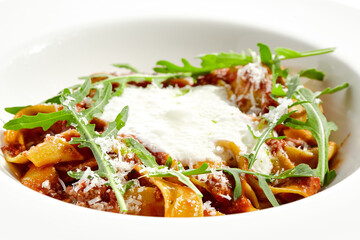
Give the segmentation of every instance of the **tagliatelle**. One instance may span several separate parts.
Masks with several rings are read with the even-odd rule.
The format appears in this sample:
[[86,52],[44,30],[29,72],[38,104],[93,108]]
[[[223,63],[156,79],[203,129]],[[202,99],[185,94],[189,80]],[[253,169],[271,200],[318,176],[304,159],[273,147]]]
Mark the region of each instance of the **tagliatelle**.
[[36,146],[31,148],[22,155],[29,159],[36,167],[41,167],[46,165],[55,164],[61,162],[71,161],[84,160],[84,157],[70,144],[62,137],[65,135],[70,135],[70,137],[77,137],[79,134],[72,130],[68,130],[72,133],[66,132],[53,136],[46,137],[43,143],[39,144]]
[[[32,106],[26,107],[15,114],[14,119],[19,118],[24,115],[28,115],[31,116],[35,115],[39,113],[48,113],[55,112],[57,108],[55,105],[49,105],[39,104]],[[6,142],[10,142],[19,146],[16,148],[20,150],[25,150],[26,146],[25,145],[26,141],[24,138],[24,131],[18,130],[20,131],[18,131],[9,130],[4,133],[4,139]],[[22,157],[24,156],[20,156],[17,158],[10,156],[13,154],[7,153],[6,152],[3,154],[7,155],[7,158],[9,162],[21,163],[25,163],[27,161]]]
[[22,152],[15,157],[11,157],[6,152],[6,157],[7,161],[14,163],[20,164],[24,164],[30,161],[37,167],[41,167],[47,165],[55,164],[61,162],[71,161],[84,160],[84,157],[70,144],[66,141],[65,136],[69,138],[79,136],[77,132],[73,130],[68,131],[54,136],[49,136],[44,139],[44,142],[30,148],[29,150]]
[[54,167],[50,166],[39,168],[32,165],[30,165],[29,169],[26,173],[21,179],[21,183],[28,187],[38,191],[40,191],[43,189],[47,189],[54,188],[54,185],[58,184],[58,175]]
[[152,187],[137,187],[131,189],[125,193],[124,197],[127,202],[136,206],[129,210],[129,214],[139,215],[146,216],[164,216],[164,200],[160,193],[156,188]]
[[[80,206],[104,211],[145,216],[170,217],[192,217],[215,216],[255,211],[311,196],[329,183],[335,175],[334,171],[329,171],[328,161],[332,161],[338,150],[337,143],[328,140],[330,132],[336,127],[324,117],[319,94],[306,91],[299,81],[300,75],[290,76],[288,70],[281,68],[279,59],[301,57],[302,53],[291,51],[278,51],[286,55],[272,54],[266,45],[258,44],[260,56],[231,53],[209,54],[201,56],[201,67],[195,67],[183,58],[184,67],[165,61],[159,61],[154,69],[159,75],[134,74],[122,75],[101,73],[86,77],[84,84],[63,91],[43,104],[19,108],[8,108],[15,114],[14,119],[5,124],[4,141],[1,148],[7,161],[22,184],[34,190],[54,198]],[[309,69],[305,77],[315,78],[322,75],[317,70]],[[314,50],[313,55],[328,53],[330,49]],[[348,86],[344,84],[335,90],[340,90]]]
[[166,181],[161,179],[153,178],[152,180],[156,186],[160,189],[161,192],[164,197],[165,205],[165,210],[164,217],[202,217],[203,215],[202,201],[190,188]]

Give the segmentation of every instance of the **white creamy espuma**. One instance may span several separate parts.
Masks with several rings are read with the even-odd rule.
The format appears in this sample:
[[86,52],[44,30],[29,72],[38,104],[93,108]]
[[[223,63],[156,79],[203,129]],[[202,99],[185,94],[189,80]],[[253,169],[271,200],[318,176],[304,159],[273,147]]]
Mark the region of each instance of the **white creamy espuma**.
[[[105,108],[101,119],[108,121],[114,121],[118,113],[127,105],[129,106],[129,117],[124,128],[120,130],[119,134],[130,134],[141,140],[144,145],[154,152],[166,152],[173,158],[179,161],[184,165],[191,167],[198,162],[211,161],[221,161],[219,154],[219,147],[215,147],[218,140],[226,140],[231,141],[238,145],[242,154],[249,153],[256,142],[253,138],[247,126],[251,125],[252,129],[257,130],[256,124],[252,121],[250,117],[240,111],[237,106],[228,99],[226,90],[222,87],[210,85],[191,87],[186,93],[181,89],[172,87],[160,88],[154,85],[150,85],[146,88],[134,87],[126,87],[120,97],[113,97]],[[267,148],[264,143],[262,148],[254,165],[253,170],[267,174],[271,172],[272,166]]]

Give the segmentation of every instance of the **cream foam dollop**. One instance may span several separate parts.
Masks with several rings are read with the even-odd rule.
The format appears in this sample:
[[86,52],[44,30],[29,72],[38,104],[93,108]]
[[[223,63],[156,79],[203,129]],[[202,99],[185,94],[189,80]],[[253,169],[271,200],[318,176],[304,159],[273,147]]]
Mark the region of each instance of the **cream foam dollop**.
[[[188,92],[175,87],[160,88],[152,84],[146,88],[132,87],[127,87],[121,96],[112,98],[105,108],[101,119],[108,121],[113,121],[124,106],[129,106],[129,117],[124,128],[120,129],[120,134],[131,134],[137,137],[147,147],[154,152],[165,152],[186,166],[192,166],[198,162],[209,161],[222,161],[216,143],[220,140],[226,140],[234,142],[241,150],[241,154],[249,153],[256,142],[253,138],[247,126],[251,126],[255,131],[257,128],[255,122],[248,116],[240,111],[235,104],[228,100],[227,93],[223,87],[208,85],[189,88]],[[272,166],[266,145],[260,150],[259,159],[254,163],[253,170],[267,174],[271,172]]]

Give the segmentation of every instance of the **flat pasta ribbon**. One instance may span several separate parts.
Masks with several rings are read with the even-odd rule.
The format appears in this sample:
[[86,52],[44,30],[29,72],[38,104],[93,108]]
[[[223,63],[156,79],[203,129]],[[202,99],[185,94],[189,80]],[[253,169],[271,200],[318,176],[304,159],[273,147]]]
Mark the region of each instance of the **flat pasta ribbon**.
[[124,194],[124,198],[128,206],[128,214],[134,215],[151,216],[158,216],[160,217],[164,216],[164,200],[159,191],[154,187],[135,187],[130,189]]
[[17,163],[25,163],[30,161],[37,167],[41,167],[47,165],[55,164],[61,162],[81,160],[84,160],[84,157],[77,151],[75,147],[67,142],[72,137],[78,137],[79,133],[75,130],[68,130],[62,133],[55,136],[49,136],[45,138],[44,142],[32,147],[27,151],[25,151],[13,158],[7,154],[5,154],[5,157],[8,162]]
[[182,186],[178,184],[169,182],[160,178],[151,178],[151,180],[160,190],[164,198],[165,206],[165,210],[164,217],[203,217],[203,203],[201,198],[193,191],[190,188]]

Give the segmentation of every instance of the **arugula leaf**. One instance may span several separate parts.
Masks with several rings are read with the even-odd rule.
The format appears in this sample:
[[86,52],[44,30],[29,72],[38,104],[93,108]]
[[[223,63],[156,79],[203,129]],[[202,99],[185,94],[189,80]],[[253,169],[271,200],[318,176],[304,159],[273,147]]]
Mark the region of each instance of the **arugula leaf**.
[[265,178],[260,176],[258,176],[258,179],[259,185],[262,189],[265,195],[271,204],[275,207],[275,206],[279,206],[279,204],[276,199],[269,186]]
[[289,78],[288,77],[287,84],[288,89],[287,93],[287,97],[289,98],[292,98],[293,95],[298,86],[302,85],[301,84],[299,77],[299,75],[295,75],[293,76]]
[[332,171],[327,172],[325,176],[324,185],[322,186],[328,186],[333,180],[336,176],[336,171],[334,170],[330,170]]
[[151,168],[155,168],[159,166],[156,161],[154,156],[150,153],[148,152],[144,146],[134,139],[132,138],[127,138],[123,140],[132,150],[139,158],[143,164],[147,167]]
[[232,175],[234,179],[235,183],[235,186],[233,192],[233,198],[235,202],[241,195],[242,193],[242,186],[241,181],[239,176],[239,172],[235,169],[230,168],[228,169],[222,169],[223,171],[228,173]]
[[[181,173],[186,176],[199,175],[204,174],[211,173],[211,169],[210,171],[209,166],[207,163],[203,163],[200,167],[196,169],[180,170]],[[162,171],[151,172],[150,171],[149,176],[154,177],[172,177],[172,175],[168,173],[164,167],[165,166],[159,166],[161,170]]]
[[179,66],[172,63],[168,61],[162,60],[157,62],[158,67],[154,67],[154,71],[158,73],[190,73],[195,76],[208,73],[216,69],[225,68],[240,65],[245,65],[253,61],[252,56],[244,54],[245,53],[239,54],[233,52],[228,53],[208,54],[198,57],[201,61],[201,67],[196,67],[190,64],[189,61],[183,58],[182,60],[183,66]]
[[313,69],[301,70],[299,73],[300,77],[305,77],[311,79],[322,81],[324,79],[325,75],[323,72],[319,71],[314,68]]
[[210,173],[211,171],[209,169],[209,165],[207,163],[203,163],[199,168],[195,169],[186,170],[182,172],[185,176],[197,175],[206,173]]
[[84,171],[78,171],[80,172],[76,171],[71,171],[71,170],[67,172],[67,175],[71,177],[72,178],[73,178],[77,180],[82,179],[80,178],[84,175]]
[[[275,83],[274,85],[273,83],[272,91],[273,92],[271,92],[273,96],[279,97],[283,97],[287,95],[286,94],[284,90],[283,89],[281,84]],[[276,78],[274,77],[273,77],[274,79]]]
[[281,60],[297,58],[312,56],[324,54],[333,52],[336,49],[334,48],[329,48],[314,50],[302,52],[298,52],[294,50],[291,49],[278,47],[279,48],[275,48],[275,52],[279,57]]
[[[67,175],[77,180],[81,179],[85,172],[86,171],[71,171],[71,170],[67,172]],[[106,177],[106,176],[102,174],[103,173],[97,170],[95,171],[93,171],[93,173],[101,177]],[[89,175],[88,178],[91,179],[92,179],[92,176]]]
[[156,65],[160,66],[159,67],[155,67],[154,70],[155,72],[160,73],[178,73],[189,72],[193,73],[198,74],[204,73],[208,71],[206,68],[205,70],[202,68],[196,67],[190,64],[187,59],[182,58],[181,60],[184,66],[178,66],[168,61],[162,60],[157,62]]
[[26,106],[21,106],[13,107],[9,107],[4,109],[5,111],[11,114],[15,114],[14,115],[20,111],[21,110],[30,106],[32,105],[28,105]]
[[45,131],[49,129],[55,122],[62,120],[67,120],[68,122],[72,122],[73,120],[73,116],[69,113],[67,111],[61,110],[61,111],[49,113],[38,113],[37,115],[33,116],[24,115],[19,118],[16,118],[11,120],[6,123],[3,127],[8,130],[19,130],[24,128],[29,129],[40,127]]
[[183,168],[181,164],[179,166],[179,170],[181,171],[177,171],[173,169],[167,169],[162,166],[158,165],[156,161],[154,156],[149,152],[148,152],[144,146],[134,139],[130,138],[127,138],[123,140],[132,150],[139,158],[141,161],[145,166],[146,167],[153,168],[153,172],[148,173],[149,177],[153,177],[170,176],[177,177],[179,181],[183,183],[194,191],[199,197],[203,196],[199,190],[196,187],[190,180],[189,178],[185,176],[182,172]]
[[268,66],[271,70],[273,62],[272,55],[270,48],[266,45],[262,43],[258,43],[257,46],[259,47],[259,51],[261,62],[262,62]]
[[294,93],[295,98],[299,101],[304,102],[302,105],[305,109],[307,114],[307,118],[306,122],[302,122],[291,118],[286,119],[285,125],[297,129],[306,129],[310,131],[315,139],[318,145],[319,152],[318,159],[318,164],[316,170],[317,174],[319,177],[322,185],[324,184],[325,176],[328,171],[328,144],[330,132],[337,129],[336,125],[327,121],[325,117],[320,110],[318,104],[312,102],[317,96],[310,90],[302,87],[297,89]]
[[278,125],[282,123],[288,118],[289,118],[292,113],[294,113],[294,111],[286,114],[285,114],[277,119],[276,121],[269,122],[267,127],[266,128],[258,138],[257,136],[258,141],[257,142],[250,153],[248,154],[242,155],[247,158],[249,162],[248,165],[249,165],[249,169],[251,169],[253,165],[256,160],[257,155],[262,145],[263,144],[264,144],[267,139],[271,138],[272,137],[268,137],[272,134],[273,129]]
[[165,164],[166,167],[171,168],[172,166],[172,158],[169,156]]
[[213,54],[207,54],[197,57],[202,60],[201,65],[204,68],[217,69],[229,67],[240,65],[245,65],[254,61],[251,55],[248,55],[242,52],[241,54],[236,53],[232,52],[227,53],[221,52],[223,53]]
[[101,135],[101,137],[115,137],[119,131],[119,129],[123,128],[128,118],[129,107],[127,106],[125,106],[122,110],[117,116],[114,122],[110,122],[107,128]]
[[179,171],[184,171],[185,170],[181,162],[178,162],[177,165]]
[[281,173],[275,177],[273,178],[280,179],[285,179],[291,177],[307,177],[316,176],[316,174],[312,168],[309,165],[302,163],[291,169],[285,171]]
[[50,103],[57,104],[61,104],[60,99],[62,92],[61,92],[55,96],[48,99],[43,102],[45,103]]
[[[48,99],[43,102],[46,103],[50,103],[57,104],[61,104],[61,102],[60,98],[61,98],[63,94],[66,89],[64,89],[61,91],[56,95],[55,96]],[[71,89],[73,90],[78,89],[81,85],[79,84],[77,84],[72,86],[67,88],[67,89]]]
[[129,181],[120,188],[120,191],[123,196],[133,185],[134,183],[134,180],[131,180]]
[[349,83],[344,83],[344,84],[336,86],[337,87],[331,88],[327,88],[320,92],[315,93],[315,96],[318,97],[325,94],[332,94],[339,91],[344,89],[348,87],[349,87]]
[[275,55],[273,62],[275,64],[270,65],[272,72],[272,83],[273,81],[271,94],[277,97],[281,97],[286,96],[286,93],[285,93],[281,84],[276,83],[279,76],[286,78],[288,75],[289,70],[282,70],[279,58],[276,56]]
[[[87,121],[89,121],[96,115],[100,116],[103,112],[104,107],[106,106],[109,101],[111,97],[112,87],[110,83],[104,83],[104,88],[97,89],[96,94],[94,97],[95,101],[90,108],[87,109],[82,111],[81,114]],[[85,89],[87,90],[86,94],[84,93],[85,94],[78,96],[82,99],[84,99],[83,95],[87,96],[86,95],[89,93],[90,87],[89,89]]]
[[[91,118],[94,114],[102,112],[104,107],[107,103],[111,96],[111,87],[110,83],[104,83],[104,90],[99,92],[98,98],[99,103],[96,102],[92,107],[86,110],[92,109],[89,111],[77,112],[75,107],[76,103],[83,100],[83,99],[88,93],[90,89],[90,80],[88,79],[78,90],[71,94],[67,91],[64,91],[61,101],[63,105],[64,110],[72,114],[74,121],[77,125],[77,129],[82,136],[78,138],[74,138],[69,142],[72,144],[79,144],[79,147],[86,147],[90,148],[98,164],[98,173],[107,178],[110,185],[114,192],[120,207],[121,211],[127,212],[126,205],[123,196],[124,190],[120,183],[115,170],[108,160],[109,156],[101,150],[100,146],[95,143],[95,139],[101,136],[95,132],[95,125],[87,123],[85,120]],[[123,126],[122,124],[116,124],[117,128]],[[120,116],[117,120],[121,119]]]
[[[273,60],[273,64],[271,68],[273,73],[278,77],[282,77],[286,79],[288,76],[290,70],[288,69],[283,69],[281,63],[281,62],[278,56],[276,55],[275,55]],[[272,68],[273,67],[275,68]]]
[[113,64],[114,67],[120,68],[127,69],[135,73],[139,73],[139,71],[135,68],[128,64]]
[[255,135],[255,134],[250,125],[247,125],[247,127],[250,132],[252,136],[255,140],[259,138]]

